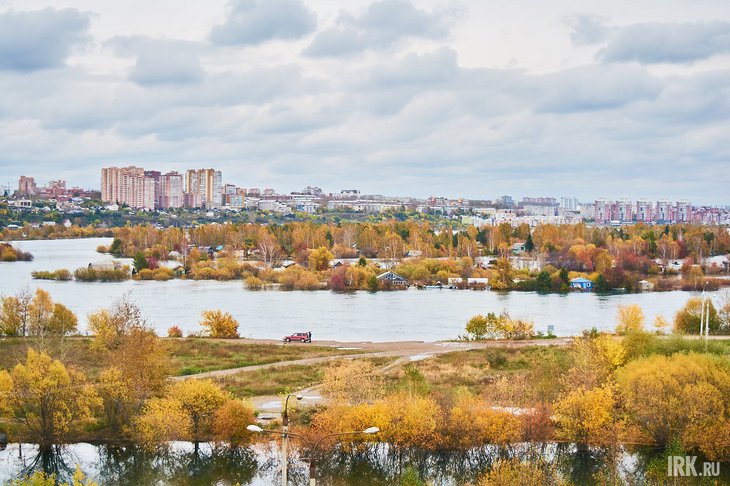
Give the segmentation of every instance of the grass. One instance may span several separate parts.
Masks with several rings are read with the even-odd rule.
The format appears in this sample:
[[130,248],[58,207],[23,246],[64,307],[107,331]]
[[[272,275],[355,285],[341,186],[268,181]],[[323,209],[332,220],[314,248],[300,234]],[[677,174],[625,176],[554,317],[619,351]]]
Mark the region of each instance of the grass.
[[[316,357],[349,355],[364,351],[350,350],[341,350],[331,347],[290,344],[283,345],[251,343],[244,340],[224,340],[197,338],[175,339],[164,338],[163,342],[168,346],[172,360],[172,374],[176,376],[193,374],[210,371]],[[105,365],[102,353],[90,349],[91,337],[71,337],[63,340],[63,344],[55,347],[51,353],[54,357],[59,357],[65,364],[74,366],[82,370],[91,378],[95,378]],[[10,370],[17,364],[25,361],[28,347],[33,347],[35,341],[31,338],[10,337],[12,338],[0,338],[0,369]]]
[[[243,371],[230,376],[214,379],[219,385],[236,396],[243,398],[248,398],[256,396],[281,395],[317,385],[322,382],[326,368],[339,361],[329,361],[325,362],[307,365],[292,365],[282,366],[270,369]],[[396,357],[380,357],[376,358],[365,358],[377,367],[382,367],[394,361]]]
[[522,373],[532,368],[534,363],[541,361],[552,355],[564,355],[568,351],[563,347],[534,346],[522,348],[493,348],[477,350],[457,351],[438,355],[432,358],[415,363],[415,366],[431,387],[444,389],[448,388],[465,387],[476,393],[494,381],[496,377],[501,375]]
[[244,340],[224,340],[193,338],[184,339],[165,339],[170,348],[176,375],[189,375],[203,372],[273,363],[276,362],[328,356],[337,356],[355,354],[363,351],[341,350],[332,347],[316,346],[310,345],[248,343]]

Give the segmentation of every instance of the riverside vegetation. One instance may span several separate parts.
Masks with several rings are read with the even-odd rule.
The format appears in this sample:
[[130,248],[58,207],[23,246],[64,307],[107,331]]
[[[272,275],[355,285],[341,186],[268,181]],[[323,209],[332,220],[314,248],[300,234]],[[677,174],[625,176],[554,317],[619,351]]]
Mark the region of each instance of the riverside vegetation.
[[[725,255],[730,251],[730,235],[725,228],[688,225],[651,226],[640,224],[618,228],[589,227],[584,224],[568,225],[511,226],[507,223],[479,228],[452,223],[440,223],[437,228],[426,222],[392,220],[378,223],[327,223],[297,222],[275,225],[215,223],[186,228],[157,228],[151,225],[128,226],[104,231],[113,233],[115,241],[108,247],[99,247],[99,251],[134,259],[134,278],[162,280],[177,278],[232,280],[241,278],[250,289],[260,289],[272,284],[280,284],[283,289],[313,290],[326,288],[335,290],[378,289],[384,285],[376,279],[386,265],[416,285],[445,284],[449,279],[488,278],[492,289],[558,292],[568,291],[570,279],[580,276],[593,280],[596,291],[639,291],[643,280],[647,280],[655,290],[682,290],[713,289],[730,284],[730,279],[722,278],[730,269],[705,259],[710,256]],[[524,262],[538,262],[541,270],[529,270],[530,264]],[[337,266],[332,265],[335,258],[341,260]],[[172,260],[177,268],[165,265]],[[6,238],[18,235],[8,231]]]
[[[548,461],[511,456],[518,444],[573,443],[581,450],[601,450],[612,458],[591,479],[620,485],[622,479],[618,453],[631,444],[652,444],[677,454],[699,454],[709,460],[730,461],[730,346],[728,341],[701,341],[685,337],[680,333],[694,331],[698,308],[691,302],[674,317],[675,335],[664,336],[666,320],[658,319],[656,332],[648,332],[640,308],[628,306],[619,310],[616,336],[589,331],[566,347],[546,346],[509,347],[449,353],[395,367],[389,361],[361,360],[338,362],[312,369],[282,370],[285,382],[276,387],[277,372],[228,379],[169,381],[169,376],[239,365],[245,358],[251,363],[348,351],[317,348],[270,346],[244,358],[246,342],[237,339],[239,323],[228,314],[212,310],[202,317],[204,338],[158,338],[147,326],[138,307],[127,298],[87,317],[92,338],[73,337],[78,323],[75,315],[40,290],[3,298],[0,315],[3,333],[16,337],[0,342],[4,349],[0,363],[0,426],[13,440],[35,442],[43,447],[79,441],[108,441],[137,444],[151,450],[165,449],[172,440],[212,441],[226,448],[241,448],[255,440],[244,427],[256,419],[254,411],[244,398],[258,392],[286,392],[319,382],[327,404],[292,412],[293,426],[300,434],[315,438],[329,432],[378,426],[382,433],[364,441],[345,441],[337,454],[365,455],[375,461],[383,452],[403,463],[417,463],[423,454],[452,453],[486,454],[495,446],[503,459],[485,462],[486,471],[469,480],[481,484],[521,484],[513,478],[534,477],[533,485],[566,481]],[[503,337],[500,329],[510,328],[509,317],[489,314],[466,325],[471,338]],[[667,466],[662,457],[647,465],[647,481],[660,483]],[[409,475],[420,481],[421,472],[397,468],[398,481]],[[726,325],[727,314],[715,312],[718,327]],[[257,389],[250,389],[259,380],[269,380]],[[291,380],[292,373],[300,374],[301,380]]]

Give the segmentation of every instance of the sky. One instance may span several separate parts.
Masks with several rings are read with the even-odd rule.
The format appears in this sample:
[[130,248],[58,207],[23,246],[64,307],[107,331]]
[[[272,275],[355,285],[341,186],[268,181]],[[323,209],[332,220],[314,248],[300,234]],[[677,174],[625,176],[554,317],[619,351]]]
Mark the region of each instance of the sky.
[[122,2],[91,0],[0,0],[0,184],[16,186],[18,175],[34,176],[39,184],[63,178],[71,185],[98,187],[101,167],[135,165],[162,171],[212,167],[222,170],[224,182],[288,192],[316,184],[329,193],[353,187],[365,194],[462,197],[491,200],[502,195],[527,196],[689,199],[698,204],[730,204],[730,3],[725,0],[614,0],[610,2],[515,0],[465,1],[395,0],[126,0]]

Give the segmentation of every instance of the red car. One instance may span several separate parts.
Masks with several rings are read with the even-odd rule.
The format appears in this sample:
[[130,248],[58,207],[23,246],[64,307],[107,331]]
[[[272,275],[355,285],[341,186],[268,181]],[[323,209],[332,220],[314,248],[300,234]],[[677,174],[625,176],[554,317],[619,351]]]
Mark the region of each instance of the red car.
[[311,342],[311,338],[312,332],[300,332],[298,333],[294,333],[290,335],[283,338],[283,341],[288,342],[292,342],[299,341],[297,342],[307,343]]

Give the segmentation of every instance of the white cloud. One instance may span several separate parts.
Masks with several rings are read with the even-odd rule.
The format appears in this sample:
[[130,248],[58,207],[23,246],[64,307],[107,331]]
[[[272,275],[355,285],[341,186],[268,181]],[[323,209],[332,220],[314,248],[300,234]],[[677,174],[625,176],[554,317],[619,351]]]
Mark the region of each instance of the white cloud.
[[317,15],[307,8],[301,0],[232,0],[230,6],[230,13],[228,18],[223,24],[215,26],[210,32],[210,40],[217,44],[226,45],[253,45],[275,39],[298,39],[310,33],[317,27]]
[[63,66],[72,49],[87,40],[86,35],[89,25],[89,15],[74,9],[58,10],[51,8],[32,11],[8,11],[0,14],[0,69],[19,71],[30,71]]

